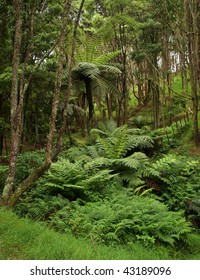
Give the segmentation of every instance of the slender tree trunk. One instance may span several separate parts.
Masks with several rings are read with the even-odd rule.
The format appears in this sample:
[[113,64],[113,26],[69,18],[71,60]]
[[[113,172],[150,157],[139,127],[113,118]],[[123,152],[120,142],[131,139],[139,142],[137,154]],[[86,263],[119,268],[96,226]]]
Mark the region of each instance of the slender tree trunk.
[[[4,140],[3,133],[3,127],[0,127],[0,158],[3,154],[3,138]],[[2,98],[3,100],[2,95],[3,94],[0,94],[0,119],[3,115],[2,110],[2,103],[3,105]]]
[[[68,68],[68,85],[66,93],[64,96],[64,102],[63,119],[63,123],[61,129],[60,128],[57,144],[57,146],[53,156],[53,159],[56,159],[57,155],[60,153],[63,143],[63,137],[67,127],[68,121],[67,123],[68,106],[67,108],[69,98],[71,94],[72,75],[72,71],[74,64],[74,56],[76,44],[77,31],[81,14],[84,4],[85,0],[82,0],[80,4],[79,8],[75,22],[74,27],[72,39],[71,50],[70,58]],[[68,6],[68,10],[71,6],[71,2],[72,1],[68,0],[67,4]],[[69,131],[69,127],[67,130]]]
[[197,148],[200,144],[199,125],[198,120],[199,106],[198,101],[199,103],[199,76],[198,78],[199,70],[199,45],[198,34],[199,34],[198,30],[199,30],[198,22],[199,12],[200,14],[198,1],[196,0],[192,2],[188,0],[185,0],[184,4],[185,12],[186,23],[188,32],[188,49],[189,53],[190,69],[191,92],[192,96],[193,110],[193,118],[194,138],[194,142]]
[[87,130],[88,128],[88,133],[90,132],[92,125],[93,116],[94,108],[92,95],[91,82],[90,78],[86,78],[85,80],[86,92],[86,96],[88,103],[89,110],[88,119]]
[[152,91],[153,95],[153,111],[154,123],[154,127],[155,129],[159,128],[159,124],[160,110],[160,99],[159,94],[160,96],[159,89],[159,85],[155,83],[153,83]]
[[123,104],[123,124],[125,123],[127,119],[128,109],[128,96],[127,83],[127,79],[126,66],[127,56],[126,51],[124,46],[123,55],[123,67],[122,84],[122,91],[124,103]]
[[151,89],[153,100],[153,120],[154,127],[156,130],[159,126],[160,110],[160,96],[159,81],[158,72],[157,57],[155,57],[152,62],[152,65],[149,66],[153,69],[151,69],[151,79],[152,77],[151,84]]
[[21,121],[21,114],[20,110],[22,109],[17,105],[18,99],[18,86],[19,82],[18,71],[20,60],[21,36],[22,36],[21,25],[21,9],[20,0],[15,0],[13,1],[15,20],[15,26],[14,49],[13,53],[12,72],[12,78],[11,101],[11,139],[10,156],[9,169],[8,174],[3,191],[1,199],[2,203],[6,205],[13,190],[15,174],[16,172],[16,165],[17,157],[19,149],[20,133],[21,129],[20,125]]

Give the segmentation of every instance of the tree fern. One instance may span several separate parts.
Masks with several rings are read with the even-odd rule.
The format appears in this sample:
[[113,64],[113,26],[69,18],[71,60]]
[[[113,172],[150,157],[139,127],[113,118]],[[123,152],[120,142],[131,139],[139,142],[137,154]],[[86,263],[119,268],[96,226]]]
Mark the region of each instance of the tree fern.
[[92,63],[99,55],[100,51],[101,41],[97,36],[83,36],[83,37],[78,39],[78,42],[76,50],[75,59],[76,61],[83,62],[87,61]]
[[113,132],[117,127],[117,123],[113,120],[108,120],[104,122],[98,122],[97,127],[92,129],[91,130],[91,135],[94,134],[96,136],[103,137],[107,137],[111,136]]

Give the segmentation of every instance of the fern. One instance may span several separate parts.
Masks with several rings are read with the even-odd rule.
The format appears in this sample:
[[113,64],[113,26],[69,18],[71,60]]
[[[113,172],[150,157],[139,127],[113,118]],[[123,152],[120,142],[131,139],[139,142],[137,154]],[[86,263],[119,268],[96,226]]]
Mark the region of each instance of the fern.
[[85,161],[84,157],[80,159],[75,162],[71,162],[66,159],[60,158],[57,162],[53,163],[49,171],[43,176],[42,183],[45,187],[51,189],[52,192],[56,193],[60,193],[64,196],[68,198],[83,197],[90,199],[96,199],[95,196],[97,197],[109,187],[109,185],[115,182],[115,178],[118,174],[112,174],[112,169],[108,168],[109,164],[111,167],[111,163],[107,159],[101,158],[95,158],[93,161],[92,159]]
[[84,62],[82,61],[94,62],[95,58],[98,57],[100,50],[101,43],[100,38],[99,38],[96,36],[85,36],[80,39],[79,40],[79,44],[78,44],[76,49],[75,60]]
[[142,175],[148,184],[149,180],[158,184],[159,184],[160,191],[160,195],[165,203],[167,203],[170,209],[177,210],[186,210],[187,201],[191,200],[197,196],[200,192],[199,181],[200,183],[199,170],[199,161],[195,160],[185,157],[176,155],[169,154],[153,163],[147,168],[143,171]]
[[135,135],[133,136],[129,136],[127,143],[127,150],[138,149],[142,150],[143,149],[149,149],[153,147],[153,143],[154,143],[151,137],[149,136],[143,135],[139,135],[135,136]]
[[100,168],[98,169],[105,168],[103,169],[110,168],[113,166],[113,161],[109,159],[102,157],[98,157],[93,159],[92,160],[87,162],[84,166],[85,171],[86,170],[96,169]]
[[130,156],[122,159],[115,160],[114,163],[118,165],[120,165],[133,169],[138,170],[138,169],[143,167],[147,165],[149,161],[148,157],[143,153],[139,152],[137,152]]
[[85,150],[88,155],[93,159],[100,157],[99,156],[99,154],[95,145],[93,146],[87,146]]
[[[87,156],[87,149],[85,145],[82,145],[82,147],[72,147],[66,151],[67,152],[63,155],[71,162],[73,162],[82,158],[83,160],[83,157]],[[89,160],[89,157],[88,158]]]
[[100,65],[108,63],[119,55],[121,51],[119,50],[118,50],[108,53],[103,54],[96,58],[95,61],[96,64],[100,64]]
[[[104,124],[100,123],[97,128],[91,131],[92,135],[96,137],[94,145],[90,146],[82,145],[82,147],[73,148],[69,149],[67,153],[67,157],[72,161],[76,160],[80,160],[84,158],[87,162],[86,166],[94,167],[111,169],[115,173],[119,173],[120,177],[129,183],[129,186],[138,186],[144,184],[143,178],[145,173],[149,175],[154,173],[159,174],[149,168],[149,159],[144,153],[140,152],[136,152],[132,151],[133,148],[138,150],[146,148],[152,148],[153,142],[151,138],[145,135],[138,135],[142,132],[138,129],[129,129],[126,125],[117,127],[115,122],[109,121]],[[126,156],[129,151],[133,152],[130,156]]]
[[114,51],[109,53],[102,54],[102,50],[101,48],[102,42],[102,38],[93,34],[93,36],[85,36],[83,37],[79,40],[79,44],[76,49],[76,53],[75,57],[76,61],[84,62],[86,61],[88,62],[98,64],[96,65],[106,64],[118,56],[121,51],[119,50]]
[[59,215],[60,219],[66,224],[66,228],[71,229],[72,232],[77,235],[90,235],[98,242],[104,242],[107,244],[116,244],[139,240],[146,243],[151,243],[157,241],[174,245],[177,241],[184,240],[185,236],[191,232],[189,225],[182,216],[182,214],[168,211],[165,205],[151,198],[143,197],[132,197],[128,196],[124,193],[116,193],[114,200],[112,196],[109,200],[88,203],[81,207],[78,203],[74,203],[74,208],[71,208],[70,217],[65,218],[65,210],[62,215],[60,211]]
[[[124,156],[126,152],[126,143],[127,135],[126,130],[121,127],[120,128],[116,128],[113,134],[111,137],[103,138],[98,137],[96,143],[97,147],[105,157],[110,158],[120,158]],[[117,138],[116,136],[117,134]]]

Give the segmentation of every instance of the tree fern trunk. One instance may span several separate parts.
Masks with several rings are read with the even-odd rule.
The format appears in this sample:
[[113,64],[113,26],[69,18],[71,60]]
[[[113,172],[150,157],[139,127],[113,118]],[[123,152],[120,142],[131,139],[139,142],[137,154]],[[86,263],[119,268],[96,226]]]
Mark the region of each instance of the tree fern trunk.
[[88,103],[89,112],[88,117],[88,122],[87,124],[88,134],[91,129],[92,125],[93,114],[94,108],[92,94],[91,82],[90,78],[86,78],[85,80],[86,92],[86,96]]

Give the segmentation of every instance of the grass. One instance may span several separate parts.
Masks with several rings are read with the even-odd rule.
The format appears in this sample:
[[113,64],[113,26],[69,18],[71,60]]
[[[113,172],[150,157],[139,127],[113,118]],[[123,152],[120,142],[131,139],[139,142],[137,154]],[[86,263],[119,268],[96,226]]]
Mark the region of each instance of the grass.
[[186,252],[176,250],[159,245],[160,246],[153,245],[150,249],[138,243],[129,245],[125,247],[121,246],[116,247],[94,244],[90,239],[77,239],[71,234],[64,235],[56,232],[39,223],[33,222],[27,219],[20,219],[13,213],[4,209],[0,209],[0,259],[3,260],[130,260],[142,260],[189,259],[200,259],[200,238],[195,235],[191,240],[191,245],[195,239],[195,244],[193,254]]

